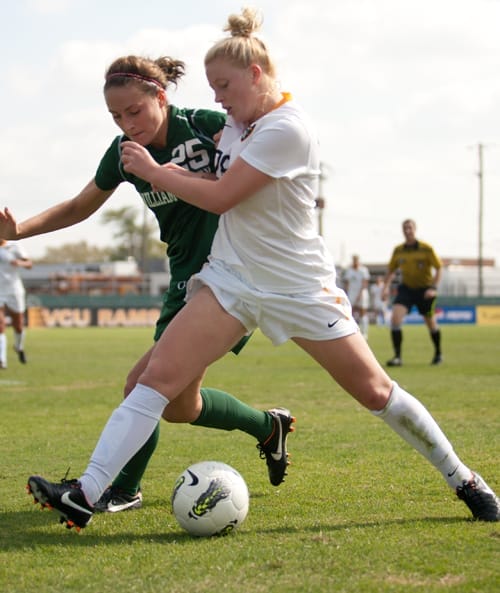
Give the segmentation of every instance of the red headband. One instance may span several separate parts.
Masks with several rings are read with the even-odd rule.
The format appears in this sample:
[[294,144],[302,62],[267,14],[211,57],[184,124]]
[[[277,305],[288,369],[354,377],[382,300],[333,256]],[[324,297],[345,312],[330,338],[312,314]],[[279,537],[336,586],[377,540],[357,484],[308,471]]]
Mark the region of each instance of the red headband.
[[151,83],[163,89],[165,88],[160,82],[153,78],[141,75],[141,74],[126,72],[117,72],[109,74],[106,78],[106,82],[113,78],[122,77],[131,78],[145,82]]

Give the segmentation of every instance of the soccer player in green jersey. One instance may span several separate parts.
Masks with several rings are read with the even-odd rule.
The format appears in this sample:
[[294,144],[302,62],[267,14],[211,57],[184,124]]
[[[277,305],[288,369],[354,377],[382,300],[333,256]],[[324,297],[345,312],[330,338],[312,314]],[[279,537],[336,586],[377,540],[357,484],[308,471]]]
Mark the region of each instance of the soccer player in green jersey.
[[430,364],[438,365],[442,362],[441,341],[441,335],[435,313],[435,308],[437,297],[437,289],[441,276],[442,264],[431,245],[416,239],[416,222],[408,218],[402,224],[402,230],[406,241],[394,248],[385,279],[383,294],[387,298],[392,281],[398,271],[402,275],[392,307],[391,324],[391,337],[394,350],[394,357],[387,362],[388,366],[402,366],[401,348],[402,344],[402,324],[405,317],[410,311],[414,305],[422,316],[429,331],[434,348],[434,355]]
[[[166,90],[170,84],[176,84],[184,72],[184,63],[167,57],[152,60],[137,56],[128,56],[115,59],[105,74],[104,95],[108,110],[123,134],[115,138],[101,160],[94,178],[73,198],[62,202],[18,224],[8,208],[0,212],[0,237],[17,240],[74,225],[88,218],[104,204],[122,182],[132,183],[145,203],[158,219],[161,240],[166,243],[171,275],[170,284],[163,298],[163,303],[154,338],[156,343],[166,327],[184,305],[187,281],[206,261],[218,223],[219,216],[186,203],[169,192],[157,191],[146,181],[124,170],[121,160],[121,143],[125,140],[134,140],[144,146],[158,163],[174,163],[202,177],[212,177],[216,165],[217,149],[214,137],[224,126],[225,114],[217,111],[180,108],[169,103]],[[164,419],[171,422],[189,422],[194,425],[229,430],[239,429],[255,437],[261,458],[265,458],[271,484],[278,485],[283,481],[288,463],[286,440],[295,420],[287,409],[279,408],[263,411],[252,408],[223,391],[201,387],[204,371],[183,390],[182,396],[164,412]],[[113,512],[140,507],[142,503],[140,481],[158,441],[159,430],[158,426],[138,453],[132,457],[95,506],[96,510]],[[154,345],[133,367],[128,375],[124,391],[125,397],[131,392],[148,363]],[[238,353],[249,336],[234,345],[233,352]]]

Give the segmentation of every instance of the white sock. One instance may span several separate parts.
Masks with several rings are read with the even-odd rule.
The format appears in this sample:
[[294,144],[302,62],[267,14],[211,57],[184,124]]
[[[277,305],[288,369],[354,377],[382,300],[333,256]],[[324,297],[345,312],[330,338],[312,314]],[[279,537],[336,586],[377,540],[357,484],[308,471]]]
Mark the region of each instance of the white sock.
[[397,383],[393,382],[393,388],[388,402],[383,410],[371,412],[381,418],[398,434],[420,453],[440,471],[450,487],[455,488],[471,478],[471,470],[463,464],[453,450],[452,446],[438,425],[424,406],[415,398],[400,387]]
[[7,338],[5,333],[1,333],[0,336],[0,363],[1,363],[6,366],[7,364]]
[[24,344],[24,330],[22,330],[22,331],[18,333],[18,332],[14,331],[14,346],[16,351],[21,351],[25,348],[23,348]]
[[368,338],[369,320],[369,319],[368,315],[364,314],[360,319],[360,327],[362,334],[365,338],[366,339]]
[[126,464],[145,443],[151,435],[162,415],[164,409],[168,403],[168,399],[153,389],[138,383],[131,392],[114,411],[108,421],[102,433],[90,460],[89,465],[80,479],[83,491],[88,501],[92,504],[98,501],[104,491]]

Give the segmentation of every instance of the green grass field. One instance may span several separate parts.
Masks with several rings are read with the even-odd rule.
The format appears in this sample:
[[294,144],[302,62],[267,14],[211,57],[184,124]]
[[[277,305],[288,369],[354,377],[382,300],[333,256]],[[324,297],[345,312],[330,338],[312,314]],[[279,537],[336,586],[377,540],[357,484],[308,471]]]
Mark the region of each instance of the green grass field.
[[[210,369],[205,384],[226,389],[260,409],[286,404],[297,418],[296,432],[288,439],[292,462],[286,482],[276,489],[268,483],[265,465],[248,435],[163,423],[160,443],[143,482],[144,509],[115,515],[97,515],[91,525],[79,534],[58,524],[56,514],[33,505],[25,490],[26,478],[34,472],[58,481],[70,466],[70,478],[81,474],[108,416],[121,399],[122,386],[128,368],[151,342],[152,329],[92,329],[29,330],[26,347],[30,362],[22,367],[10,349],[8,370],[0,372],[1,455],[0,474],[0,590],[4,593],[35,591],[57,593],[159,592],[178,593],[219,592],[258,593],[403,592],[499,592],[500,534],[498,524],[471,522],[469,511],[448,488],[441,476],[382,422],[359,407],[292,343],[276,348],[257,333],[239,357],[229,355]],[[499,490],[499,431],[500,327],[443,326],[444,365],[431,368],[431,344],[423,327],[405,326],[405,367],[392,371],[392,376],[427,405],[465,462],[482,474],[494,489]],[[250,511],[239,531],[225,538],[195,539],[180,530],[168,504],[175,479],[188,464],[205,459],[217,459],[233,465],[246,479],[251,495]],[[391,356],[388,329],[371,327],[370,344],[382,362]]]

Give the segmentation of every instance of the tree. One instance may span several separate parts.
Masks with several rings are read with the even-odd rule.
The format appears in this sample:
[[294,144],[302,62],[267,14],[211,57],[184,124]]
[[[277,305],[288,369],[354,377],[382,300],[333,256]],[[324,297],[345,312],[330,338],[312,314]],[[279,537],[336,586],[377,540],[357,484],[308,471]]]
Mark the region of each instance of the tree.
[[89,263],[107,261],[112,259],[112,248],[101,248],[90,245],[85,241],[80,242],[71,244],[65,244],[58,247],[47,247],[43,256],[37,259],[37,262],[44,263],[64,263],[68,262]]
[[111,238],[118,240],[116,244],[105,247],[99,247],[90,245],[85,241],[69,244],[65,244],[58,247],[47,247],[43,256],[36,260],[41,263],[63,263],[67,262],[88,263],[125,260],[132,256],[138,263],[142,271],[145,267],[145,262],[149,259],[161,259],[165,258],[166,245],[154,237],[157,232],[157,224],[151,212],[145,207],[141,218],[137,208],[129,207],[124,207],[119,209],[107,211],[102,214],[101,223],[115,225],[116,229]]
[[138,261],[141,269],[144,269],[144,264],[147,259],[153,257],[165,257],[165,245],[160,241],[156,239],[153,234],[157,232],[157,224],[149,210],[145,206],[141,217],[137,209],[130,206],[126,206],[119,209],[105,211],[100,219],[105,224],[113,224],[118,228],[112,237],[119,240],[113,251],[113,259],[126,259],[131,256]]

